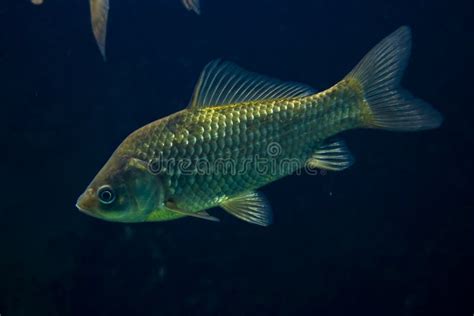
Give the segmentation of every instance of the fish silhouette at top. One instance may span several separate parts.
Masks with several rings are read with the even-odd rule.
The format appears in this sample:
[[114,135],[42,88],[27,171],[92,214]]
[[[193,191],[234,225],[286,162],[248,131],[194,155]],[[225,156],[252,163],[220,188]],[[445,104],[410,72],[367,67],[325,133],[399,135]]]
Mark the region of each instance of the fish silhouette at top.
[[[210,208],[218,206],[242,220],[265,226],[271,223],[272,215],[268,202],[256,189],[305,167],[337,171],[348,168],[353,162],[352,156],[342,140],[333,137],[349,129],[366,128],[399,131],[418,131],[436,128],[442,123],[442,116],[428,104],[414,97],[400,87],[400,81],[409,57],[411,45],[411,33],[409,27],[402,27],[374,47],[347,76],[330,88],[318,93],[306,85],[280,81],[246,71],[231,63],[217,61],[209,63],[200,76],[189,106],[183,110],[149,124],[135,131],[123,141],[76,202],[78,209],[92,216],[110,221],[127,222],[163,221],[189,216],[212,220],[218,220],[205,211]],[[225,168],[215,168],[220,162],[225,162]],[[209,169],[201,168],[201,162],[206,162]]]
[[[106,40],[107,26],[109,6],[109,0],[90,0],[91,21],[92,25],[93,33],[97,43],[100,51],[104,59],[106,58]],[[199,0],[181,0],[181,1],[187,10],[193,11],[198,14],[200,14],[200,5]]]

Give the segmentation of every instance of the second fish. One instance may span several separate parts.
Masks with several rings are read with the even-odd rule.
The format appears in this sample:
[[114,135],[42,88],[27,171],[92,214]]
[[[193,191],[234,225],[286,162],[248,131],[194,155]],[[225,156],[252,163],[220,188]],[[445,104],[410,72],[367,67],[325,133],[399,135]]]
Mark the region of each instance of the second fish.
[[[90,0],[91,20],[93,32],[99,48],[102,55],[105,60],[106,56],[105,48],[106,42],[107,25],[109,6],[109,0]],[[199,0],[181,0],[186,9],[191,10],[200,15],[200,7]]]

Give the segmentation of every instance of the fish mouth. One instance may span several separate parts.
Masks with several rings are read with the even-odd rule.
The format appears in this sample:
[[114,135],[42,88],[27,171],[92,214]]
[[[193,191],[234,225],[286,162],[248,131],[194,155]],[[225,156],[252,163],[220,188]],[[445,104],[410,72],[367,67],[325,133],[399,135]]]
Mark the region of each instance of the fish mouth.
[[93,215],[92,212],[83,206],[81,206],[81,201],[83,201],[85,194],[84,192],[83,194],[81,194],[77,201],[75,205],[77,209],[83,213],[87,214],[88,215]]
[[80,206],[79,203],[76,203],[75,205],[78,210],[84,213],[90,214],[88,213],[90,212]]
[[76,206],[77,209],[82,213],[95,218],[101,219],[101,217],[97,214],[96,214],[92,211],[80,206],[80,202],[78,201],[75,206]]
[[90,216],[96,217],[96,215],[94,215],[91,211],[84,208],[79,205],[79,203],[76,203],[76,207],[80,212]]

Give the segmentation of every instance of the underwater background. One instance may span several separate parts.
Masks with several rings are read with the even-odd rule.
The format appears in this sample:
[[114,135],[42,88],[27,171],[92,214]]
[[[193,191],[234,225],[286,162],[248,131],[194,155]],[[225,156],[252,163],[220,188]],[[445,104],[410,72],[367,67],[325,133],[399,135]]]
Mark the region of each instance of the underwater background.
[[[472,1],[404,0],[376,1],[280,0],[202,0],[202,16],[185,11],[177,0],[111,0],[106,63],[102,60],[90,29],[88,0],[46,0],[40,7],[21,0],[0,2],[0,91],[3,179],[0,217],[0,316],[27,315],[472,315],[474,311],[474,290],[473,105],[474,95],[473,80],[474,38]],[[221,224],[190,218],[170,222],[135,224],[110,223],[89,217],[75,210],[76,199],[122,140],[136,128],[186,107],[202,67],[213,58],[222,58],[259,73],[286,80],[302,82],[322,90],[341,80],[374,45],[401,25],[411,25],[414,37],[412,58],[403,81],[404,86],[443,113],[445,121],[440,129],[417,133],[394,133],[370,130],[349,131],[343,135],[357,162],[349,170],[317,176],[290,176],[263,188],[274,210],[274,224],[266,228],[240,221],[217,209]]]

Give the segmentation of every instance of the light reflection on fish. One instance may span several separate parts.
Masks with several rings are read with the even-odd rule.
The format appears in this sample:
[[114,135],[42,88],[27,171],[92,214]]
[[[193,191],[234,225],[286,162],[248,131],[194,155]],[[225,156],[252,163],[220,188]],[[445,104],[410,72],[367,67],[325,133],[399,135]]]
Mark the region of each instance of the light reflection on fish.
[[[218,206],[233,215],[248,222],[265,226],[271,223],[272,215],[268,202],[255,190],[306,166],[327,170],[341,171],[352,165],[353,159],[343,141],[333,137],[344,131],[359,128],[381,129],[395,131],[418,131],[436,128],[442,123],[442,116],[428,104],[414,97],[400,87],[400,81],[409,57],[411,45],[411,33],[409,27],[402,27],[373,48],[347,76],[330,88],[318,93],[306,85],[276,80],[249,72],[229,62],[211,62],[201,74],[189,106],[185,109],[140,128],[125,139],[79,198],[76,205],[82,212],[108,221],[131,222],[164,221],[188,216],[217,221],[205,210]],[[211,169],[204,173],[199,172],[197,162],[206,161],[215,166],[220,159],[232,163],[239,172]],[[298,164],[284,165],[290,158]],[[257,156],[264,168],[258,165]],[[179,164],[167,164],[174,161]]]
[[[109,6],[109,0],[90,0],[91,21],[92,25],[93,33],[97,43],[100,51],[105,60],[106,57],[106,41],[107,25]],[[200,5],[199,0],[181,0],[181,1],[187,10],[193,11],[198,14],[200,14]]]

